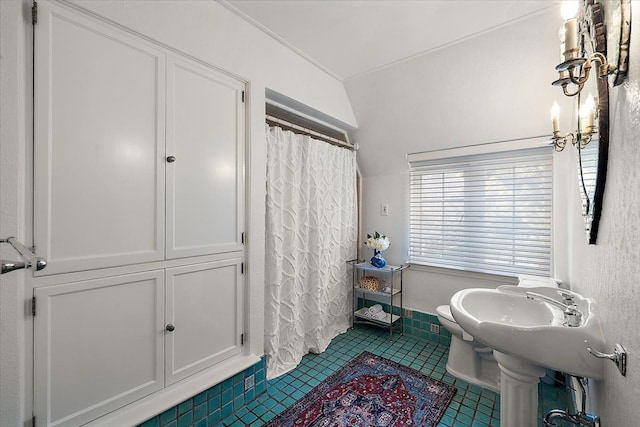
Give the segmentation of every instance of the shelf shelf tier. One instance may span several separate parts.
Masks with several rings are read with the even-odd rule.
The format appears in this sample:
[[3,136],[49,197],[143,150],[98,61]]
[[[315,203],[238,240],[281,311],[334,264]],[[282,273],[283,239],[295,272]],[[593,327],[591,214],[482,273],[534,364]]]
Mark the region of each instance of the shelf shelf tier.
[[355,286],[353,291],[359,292],[370,295],[376,295],[382,297],[387,297],[394,296],[400,293],[401,289],[395,288],[390,293],[388,292],[374,291],[364,288],[362,288]]
[[354,268],[361,270],[384,272],[390,273],[391,272],[398,272],[408,268],[407,264],[401,266],[387,265],[382,268],[378,268],[367,262],[354,263]]
[[355,316],[368,322],[371,322],[388,326],[394,323],[402,317],[394,314],[386,313],[385,319],[379,319],[368,317],[364,315],[369,309],[365,307],[358,310],[354,313]]

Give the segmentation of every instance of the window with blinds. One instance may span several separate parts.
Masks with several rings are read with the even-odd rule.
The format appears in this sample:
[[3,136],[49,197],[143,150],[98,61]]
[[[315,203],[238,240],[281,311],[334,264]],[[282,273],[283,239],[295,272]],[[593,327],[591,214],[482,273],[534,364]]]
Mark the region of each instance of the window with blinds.
[[410,227],[409,258],[411,263],[504,275],[531,274],[549,276],[551,267],[552,211],[552,148],[539,148],[426,161],[410,162]]

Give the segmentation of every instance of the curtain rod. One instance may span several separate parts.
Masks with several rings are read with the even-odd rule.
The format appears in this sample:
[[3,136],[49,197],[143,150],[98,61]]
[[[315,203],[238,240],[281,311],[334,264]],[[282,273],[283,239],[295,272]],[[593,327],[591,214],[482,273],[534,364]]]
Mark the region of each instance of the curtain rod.
[[526,141],[540,139],[544,138],[549,140],[549,144],[551,144],[551,134],[546,135],[541,135],[526,137],[510,139],[488,142],[455,147],[444,148],[432,150],[428,150],[409,153],[408,152],[407,156],[413,155],[433,153],[451,150],[487,146],[495,144],[509,143],[512,142]]
[[267,122],[270,122],[283,125],[287,127],[301,131],[311,136],[317,137],[328,143],[346,148],[352,150],[356,150],[355,146],[351,144],[333,137],[317,132],[308,128],[303,127],[287,121],[270,115],[266,115]]
[[539,147],[552,144],[549,134],[534,136],[484,143],[425,151],[409,153],[406,156],[408,162],[426,161],[453,157],[484,154],[502,151],[507,151]]
[[314,116],[295,109],[284,104],[278,102],[268,98],[265,100],[266,104],[286,111],[300,117],[311,121],[320,125],[344,134],[347,142],[350,143],[349,136],[347,132],[342,128],[329,123]]

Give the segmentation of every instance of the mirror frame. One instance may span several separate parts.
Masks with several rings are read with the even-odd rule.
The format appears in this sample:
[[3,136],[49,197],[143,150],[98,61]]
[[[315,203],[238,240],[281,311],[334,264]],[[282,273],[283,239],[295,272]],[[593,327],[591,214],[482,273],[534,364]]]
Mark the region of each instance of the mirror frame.
[[[582,0],[582,18],[579,26],[581,49],[583,56],[587,57],[594,52],[601,52],[605,58],[613,60],[615,68],[610,77],[612,86],[617,86],[625,79],[628,69],[631,20],[631,5],[630,0],[622,0],[606,2],[607,10],[601,0]],[[603,204],[607,170],[610,135],[609,108],[609,81],[607,77],[600,78],[594,75],[596,82],[598,96],[597,107],[597,126],[598,154],[595,185],[592,202],[584,184],[582,151],[578,145],[578,162],[581,193],[588,201],[587,206],[582,213],[589,244],[596,244]],[[607,21],[611,25],[609,53],[607,47]],[[580,114],[581,103],[581,94],[577,98],[577,108]],[[581,114],[578,115],[578,132],[581,132]]]
[[[597,107],[598,133],[598,156],[595,187],[592,204],[586,212],[582,211],[585,224],[590,224],[586,228],[588,244],[596,244],[603,203],[608,161],[609,141],[609,87],[607,78],[599,78],[595,75],[591,77],[597,80],[598,103]],[[584,12],[587,24],[581,29],[582,51],[587,50],[586,44],[591,43],[591,50],[607,55],[605,17],[603,5],[593,0],[586,2]],[[583,173],[581,166],[581,159],[579,159],[580,176],[581,180]],[[577,100],[580,109],[580,95]],[[581,150],[578,150],[578,156],[581,156]],[[580,114],[577,119],[580,121]],[[582,128],[579,123],[578,128]]]

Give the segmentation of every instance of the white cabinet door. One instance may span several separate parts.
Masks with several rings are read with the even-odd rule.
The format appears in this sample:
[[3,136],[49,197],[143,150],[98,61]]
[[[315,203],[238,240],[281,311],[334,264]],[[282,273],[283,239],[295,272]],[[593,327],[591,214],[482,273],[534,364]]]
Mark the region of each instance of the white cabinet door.
[[130,35],[58,4],[41,1],[38,8],[38,22],[35,27],[35,71],[34,222],[37,253],[48,261],[48,266],[36,275],[44,275],[164,259],[164,221],[165,53]]
[[166,144],[167,166],[167,212],[166,254],[169,259],[242,250],[241,239],[244,210],[244,106],[242,100],[244,84],[190,60],[169,56],[167,62],[167,140]]
[[34,289],[37,310],[34,319],[34,407],[39,426],[76,426],[97,418],[124,405],[163,388],[164,343],[164,275],[162,270],[39,288]]
[[[34,321],[34,410],[39,423],[55,426],[81,425],[241,352],[243,321],[242,236],[244,221],[244,118],[243,83],[61,3],[40,0],[34,36],[34,238],[37,254],[49,262],[36,276],[91,270],[220,253],[226,260],[135,274],[117,274],[148,268],[144,266],[107,270],[111,277],[60,284],[56,278],[33,278],[37,309]],[[65,277],[88,278],[81,273]],[[170,263],[156,263],[159,269]],[[165,329],[170,322],[176,330]]]
[[174,330],[166,334],[165,348],[166,354],[166,382],[170,384],[204,369],[241,352],[241,335],[243,328],[243,289],[241,271],[241,257],[227,260],[176,268],[166,269],[166,322],[174,326]]

